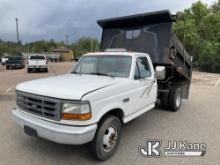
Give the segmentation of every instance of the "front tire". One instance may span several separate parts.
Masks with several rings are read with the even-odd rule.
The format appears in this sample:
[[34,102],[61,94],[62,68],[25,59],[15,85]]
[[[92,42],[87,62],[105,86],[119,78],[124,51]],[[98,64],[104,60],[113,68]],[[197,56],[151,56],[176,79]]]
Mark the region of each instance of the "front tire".
[[102,120],[100,124],[93,140],[91,143],[91,151],[94,156],[99,160],[102,161],[106,160],[112,156],[116,151],[121,137],[122,126],[121,122],[118,117],[114,116],[108,116],[108,117],[103,120]]

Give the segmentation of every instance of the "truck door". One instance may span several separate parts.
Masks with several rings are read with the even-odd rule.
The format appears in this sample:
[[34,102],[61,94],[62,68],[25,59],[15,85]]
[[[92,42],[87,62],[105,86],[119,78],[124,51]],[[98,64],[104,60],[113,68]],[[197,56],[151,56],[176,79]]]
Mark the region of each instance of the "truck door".
[[144,56],[138,57],[137,56],[136,63],[136,64],[134,76],[135,86],[136,84],[137,89],[135,93],[136,101],[136,108],[133,108],[137,111],[141,110],[155,103],[157,95],[157,85],[155,77],[155,75],[152,64],[147,60],[151,60],[147,58],[149,57]]

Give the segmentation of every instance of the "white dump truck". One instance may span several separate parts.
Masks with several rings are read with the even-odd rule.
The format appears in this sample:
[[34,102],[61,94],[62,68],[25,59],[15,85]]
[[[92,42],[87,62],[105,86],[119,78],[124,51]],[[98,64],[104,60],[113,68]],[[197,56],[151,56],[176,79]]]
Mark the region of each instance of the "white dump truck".
[[[112,156],[115,152],[119,143],[122,131],[122,125],[127,123],[155,107],[156,100],[161,99],[162,107],[168,108],[172,111],[178,111],[181,105],[182,97],[187,98],[191,77],[191,64],[187,54],[182,55],[182,45],[178,42],[174,43],[170,30],[172,19],[171,15],[166,11],[151,13],[127,17],[98,21],[103,28],[103,32],[101,48],[111,48],[101,52],[89,53],[82,56],[77,64],[68,74],[31,81],[22,83],[16,86],[17,100],[16,98],[17,107],[12,110],[12,115],[15,121],[23,128],[25,133],[31,136],[43,138],[57,143],[78,145],[90,142],[92,153],[100,160],[105,160]],[[118,49],[121,47],[129,49]],[[163,23],[158,24],[162,19]]]
[[[58,143],[67,144],[82,144],[91,142],[93,152],[99,160],[104,160],[110,157],[115,151],[120,140],[122,125],[145,113],[145,112],[154,108],[157,96],[157,82],[155,72],[149,55],[141,53],[129,52],[112,52],[92,53],[82,56],[76,67],[69,74],[37,80],[19,84],[16,88],[17,98],[17,108],[12,111],[14,120],[24,128],[26,134],[32,136],[44,138]],[[158,67],[157,75],[162,76],[165,68]]]

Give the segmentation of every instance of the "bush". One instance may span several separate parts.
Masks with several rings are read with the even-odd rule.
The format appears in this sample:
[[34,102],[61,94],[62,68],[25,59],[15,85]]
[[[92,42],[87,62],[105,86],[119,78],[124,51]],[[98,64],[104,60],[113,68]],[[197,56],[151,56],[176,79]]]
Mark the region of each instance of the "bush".
[[198,64],[199,68],[201,71],[214,72],[220,72],[220,43],[216,42],[211,42],[207,41],[202,44],[202,48],[200,53],[199,55]]

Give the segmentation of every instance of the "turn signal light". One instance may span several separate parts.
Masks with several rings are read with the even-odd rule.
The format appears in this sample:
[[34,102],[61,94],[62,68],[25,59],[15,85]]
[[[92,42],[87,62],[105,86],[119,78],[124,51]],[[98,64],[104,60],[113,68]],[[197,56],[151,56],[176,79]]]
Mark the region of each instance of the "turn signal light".
[[92,117],[91,113],[79,114],[64,113],[62,113],[62,119],[67,120],[88,120]]

